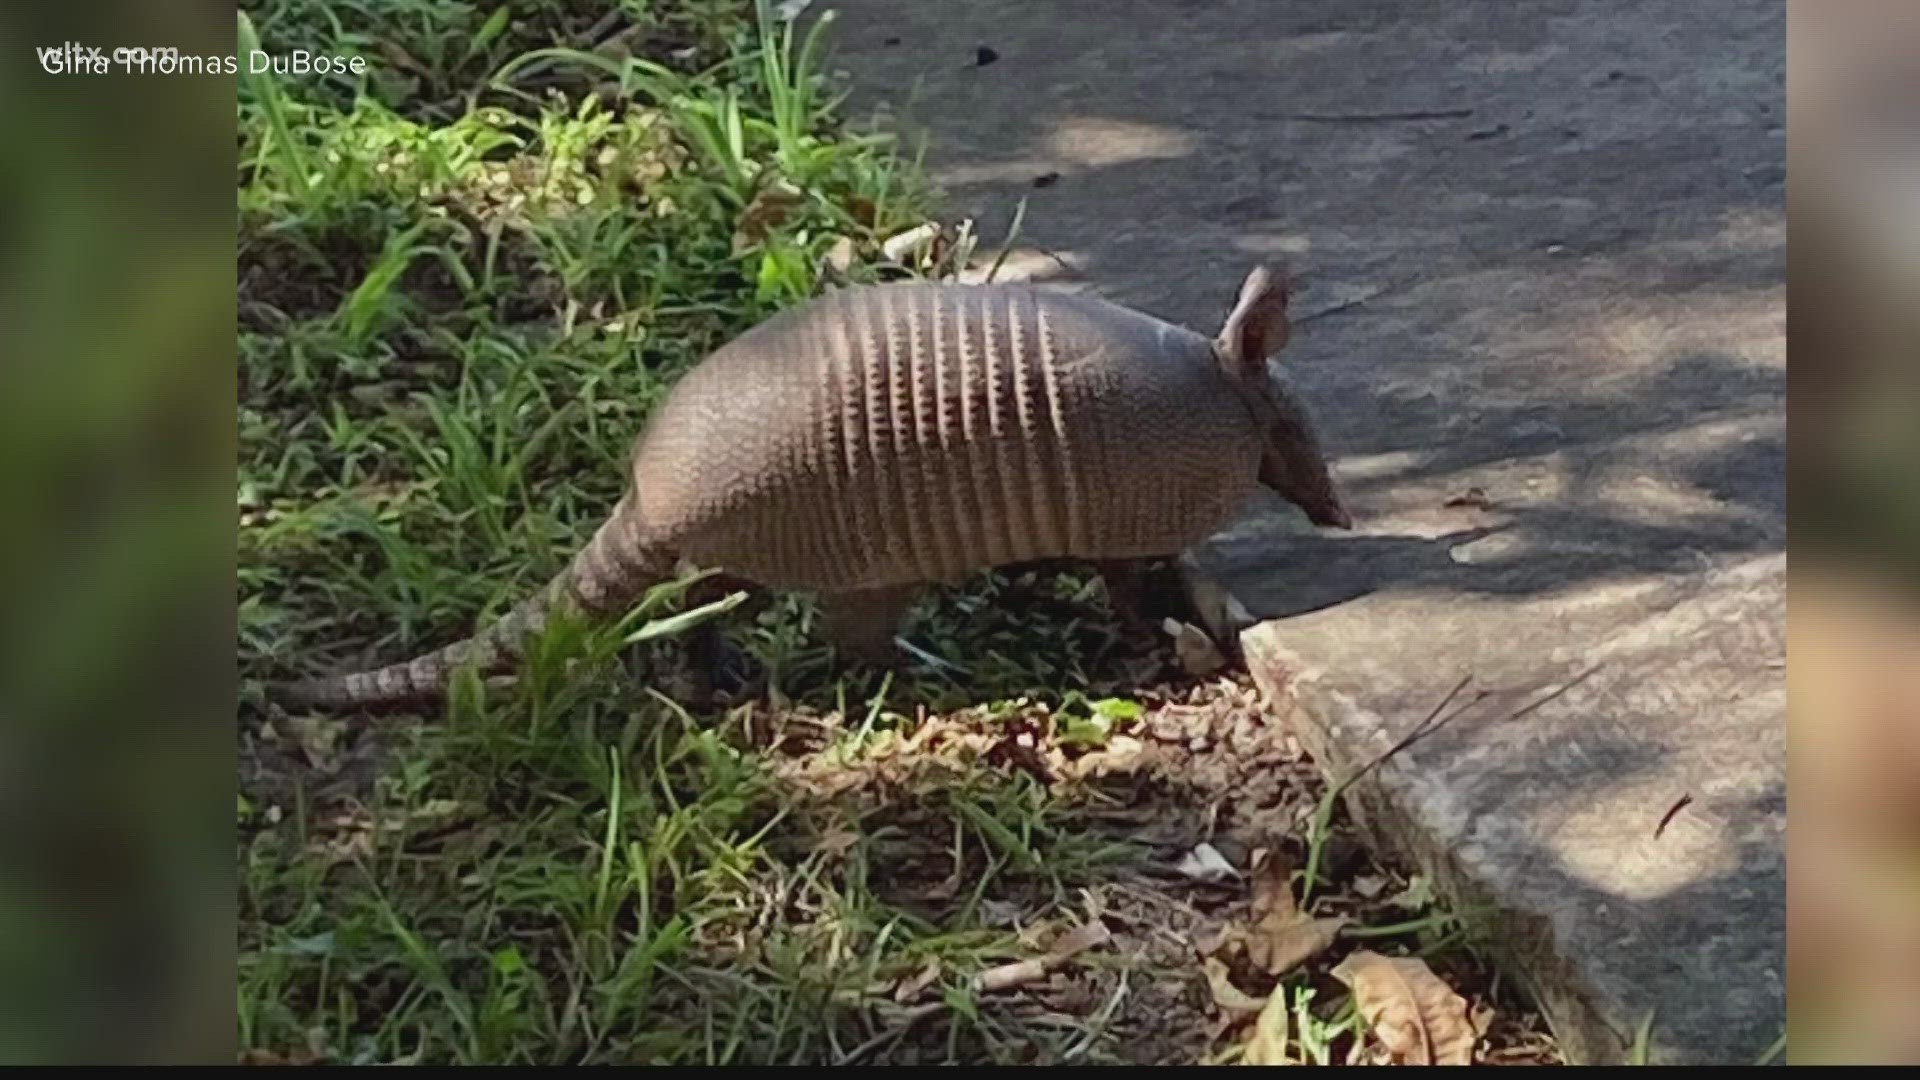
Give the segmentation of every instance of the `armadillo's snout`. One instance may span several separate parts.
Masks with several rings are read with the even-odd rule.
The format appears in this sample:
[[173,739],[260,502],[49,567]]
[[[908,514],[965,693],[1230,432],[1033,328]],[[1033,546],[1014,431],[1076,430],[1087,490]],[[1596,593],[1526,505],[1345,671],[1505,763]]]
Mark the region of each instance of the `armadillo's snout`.
[[1299,508],[1314,526],[1352,530],[1354,521],[1334,487],[1323,460],[1315,449],[1282,444],[1281,448],[1263,454],[1259,481]]
[[1353,520],[1350,514],[1337,499],[1310,500],[1302,508],[1311,522],[1318,527],[1333,528],[1350,531],[1353,527]]

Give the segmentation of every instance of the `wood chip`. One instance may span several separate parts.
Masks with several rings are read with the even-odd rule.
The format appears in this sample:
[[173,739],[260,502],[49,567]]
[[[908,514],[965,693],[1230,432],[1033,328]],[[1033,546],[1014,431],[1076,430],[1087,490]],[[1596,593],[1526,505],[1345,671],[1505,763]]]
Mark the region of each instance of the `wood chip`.
[[1175,653],[1184,670],[1192,676],[1207,676],[1219,670],[1227,663],[1224,656],[1210,637],[1202,630],[1194,625],[1169,618],[1163,621],[1163,629],[1174,639]]

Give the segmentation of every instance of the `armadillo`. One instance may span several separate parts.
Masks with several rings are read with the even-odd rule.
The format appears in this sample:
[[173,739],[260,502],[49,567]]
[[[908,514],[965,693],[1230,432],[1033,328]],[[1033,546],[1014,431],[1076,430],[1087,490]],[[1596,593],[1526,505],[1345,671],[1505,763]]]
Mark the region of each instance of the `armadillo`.
[[689,562],[770,589],[818,594],[830,633],[856,644],[888,639],[919,588],[959,583],[976,571],[1022,563],[1078,559],[1108,565],[1177,554],[1223,527],[1261,483],[1281,493],[1318,526],[1351,529],[1308,414],[1274,358],[1290,337],[1287,276],[1260,265],[1248,275],[1221,330],[1211,337],[1101,298],[1029,284],[900,283],[846,287],[776,314],[719,348],[680,378],[634,441],[625,492],[589,541],[548,586],[469,639],[390,667],[284,685],[275,696],[285,705],[340,709],[409,702],[441,692],[461,664],[497,672],[515,659],[560,603],[590,618],[614,617]]

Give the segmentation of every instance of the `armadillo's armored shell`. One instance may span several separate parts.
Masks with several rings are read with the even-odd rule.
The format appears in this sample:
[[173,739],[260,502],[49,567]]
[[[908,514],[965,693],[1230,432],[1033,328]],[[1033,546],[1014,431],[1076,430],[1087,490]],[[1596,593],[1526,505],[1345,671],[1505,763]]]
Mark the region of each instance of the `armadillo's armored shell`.
[[650,531],[701,565],[718,565],[776,587],[835,591],[921,582],[954,582],[983,567],[1051,558],[1123,558],[1174,553],[1222,525],[1255,485],[1261,446],[1254,419],[1200,335],[1100,300],[1027,286],[901,285],[845,289],[770,319],[727,345],[681,379],[638,443],[634,465],[637,506]]

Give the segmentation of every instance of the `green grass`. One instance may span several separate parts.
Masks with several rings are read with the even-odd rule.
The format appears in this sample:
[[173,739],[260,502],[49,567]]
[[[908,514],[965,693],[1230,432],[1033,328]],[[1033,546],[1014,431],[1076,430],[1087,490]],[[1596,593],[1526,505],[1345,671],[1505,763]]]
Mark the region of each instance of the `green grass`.
[[[909,631],[929,659],[890,675],[837,668],[815,637],[805,596],[716,614],[767,677],[744,701],[689,712],[666,677],[693,595],[671,582],[619,627],[553,626],[511,687],[462,682],[444,712],[386,718],[289,716],[260,704],[258,683],[390,661],[457,639],[555,574],[616,501],[631,440],[678,375],[728,337],[837,280],[870,281],[952,270],[968,244],[905,267],[882,257],[881,240],[930,219],[934,193],[886,140],[848,134],[820,68],[822,47],[735,1],[255,0],[242,5],[242,47],[368,55],[364,80],[241,79],[238,195],[240,282],[239,651],[243,677],[238,1036],[253,1060],[450,1063],[980,1062],[1198,1060],[1214,1041],[1193,959],[1164,940],[1169,925],[1192,930],[1221,898],[1153,872],[1215,829],[1270,831],[1281,810],[1235,806],[1246,781],[1226,739],[1169,741],[1185,764],[1062,777],[1199,701],[1161,642],[1117,629],[1097,583],[1076,572],[996,573],[926,599]],[[972,979],[1095,917],[1111,924],[1117,940],[1031,988],[981,992]],[[1352,1028],[1335,984],[1300,975],[1302,1054],[1325,1059]],[[1405,911],[1375,935],[1431,946],[1443,924]],[[1316,879],[1330,832],[1343,827],[1329,810],[1313,820]],[[1286,792],[1307,819],[1317,797],[1303,768]]]

